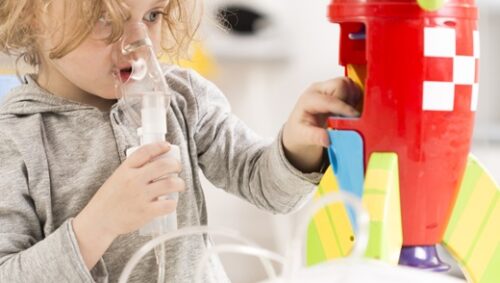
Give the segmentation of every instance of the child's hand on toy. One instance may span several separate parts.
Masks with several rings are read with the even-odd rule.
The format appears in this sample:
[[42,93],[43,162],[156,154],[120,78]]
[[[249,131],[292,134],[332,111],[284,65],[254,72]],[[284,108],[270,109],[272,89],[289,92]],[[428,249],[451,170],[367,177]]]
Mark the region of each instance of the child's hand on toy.
[[348,78],[337,78],[331,80],[315,83],[310,86],[300,97],[288,120],[285,125],[283,132],[283,144],[287,158],[295,167],[303,172],[313,172],[319,170],[323,159],[323,147],[329,147],[329,141],[326,128],[327,117],[334,115],[338,115],[348,117],[356,117],[360,115],[356,107],[358,107],[362,99],[362,93],[359,87]]
[[[157,199],[161,196],[185,190],[184,180],[176,176],[168,176],[168,174],[179,173],[182,167],[178,160],[166,157],[158,158],[170,150],[170,145],[166,143],[158,143],[142,146],[119,166],[113,174],[101,187],[83,210],[73,219],[73,227],[87,266],[93,266],[102,255],[109,245],[117,236],[137,230],[157,217],[171,213],[176,209],[176,201],[169,199]],[[94,246],[102,244],[101,248]]]

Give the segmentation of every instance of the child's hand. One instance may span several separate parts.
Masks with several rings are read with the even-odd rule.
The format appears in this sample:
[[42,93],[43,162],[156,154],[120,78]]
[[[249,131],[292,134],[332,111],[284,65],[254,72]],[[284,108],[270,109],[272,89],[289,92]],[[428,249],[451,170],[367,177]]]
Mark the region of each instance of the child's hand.
[[[178,160],[166,157],[157,158],[169,151],[170,147],[167,143],[160,143],[142,146],[127,159],[100,188],[88,204],[73,221],[73,227],[83,255],[88,267],[94,265],[114,239],[119,235],[135,231],[157,217],[171,213],[176,209],[176,200],[159,200],[158,197],[171,193],[183,191],[185,187],[184,181],[178,177],[174,176],[168,177],[152,182],[171,173],[180,173],[181,165]],[[96,239],[102,239],[100,249]]]
[[348,78],[338,78],[313,84],[302,94],[284,127],[283,134],[283,144],[287,158],[294,166],[303,172],[310,172],[317,171],[322,164],[323,154],[323,147],[329,147],[329,139],[325,128],[328,116],[339,115],[349,117],[359,116],[359,112],[354,108],[360,104],[362,97],[362,93],[358,86]]

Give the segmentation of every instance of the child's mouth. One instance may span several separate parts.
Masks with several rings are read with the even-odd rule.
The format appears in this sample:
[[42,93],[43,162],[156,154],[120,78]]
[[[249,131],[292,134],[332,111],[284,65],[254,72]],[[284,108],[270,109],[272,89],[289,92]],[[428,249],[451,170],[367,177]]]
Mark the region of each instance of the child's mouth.
[[130,78],[132,70],[131,66],[126,68],[120,69],[120,78],[122,82],[126,82]]

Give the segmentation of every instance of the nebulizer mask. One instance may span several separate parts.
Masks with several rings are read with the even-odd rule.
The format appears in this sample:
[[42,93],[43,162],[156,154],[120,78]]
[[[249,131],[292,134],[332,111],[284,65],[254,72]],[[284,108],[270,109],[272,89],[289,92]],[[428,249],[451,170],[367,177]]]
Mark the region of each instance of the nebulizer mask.
[[[121,41],[118,57],[120,62],[119,70],[115,74],[120,95],[118,105],[122,111],[125,124],[130,136],[135,136],[135,140],[138,140],[140,145],[127,150],[127,157],[141,146],[152,143],[162,142],[166,140],[167,128],[167,112],[169,108],[171,92],[167,84],[159,62],[147,27],[143,23],[138,22],[134,23],[126,23]],[[144,236],[158,237],[168,232],[177,230],[177,213],[173,213],[157,218],[140,229],[140,234]],[[154,249],[159,267],[159,282],[163,282],[165,275],[165,247],[163,244]],[[178,145],[171,145],[170,149],[162,158],[174,158],[180,161],[180,151]],[[178,199],[178,192],[159,197],[162,199]]]
[[170,91],[161,70],[160,64],[156,56],[152,41],[149,36],[147,27],[143,24],[139,23],[127,23],[124,29],[124,34],[121,40],[120,57],[120,70],[115,74],[119,82],[121,96],[119,104],[124,112],[126,121],[129,125],[138,128],[137,134],[140,140],[141,145],[157,142],[165,141],[165,136],[167,131],[166,120],[166,112],[170,103]]

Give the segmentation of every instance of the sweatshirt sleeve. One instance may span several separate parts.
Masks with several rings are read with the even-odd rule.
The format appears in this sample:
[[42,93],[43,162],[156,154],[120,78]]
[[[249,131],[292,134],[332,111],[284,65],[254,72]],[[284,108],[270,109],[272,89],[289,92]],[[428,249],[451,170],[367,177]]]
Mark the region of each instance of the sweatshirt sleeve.
[[218,88],[210,82],[193,72],[190,77],[193,90],[198,105],[195,141],[197,145],[199,165],[208,179],[216,186],[243,198],[261,208],[277,213],[286,213],[300,206],[312,193],[315,187],[320,181],[322,174],[318,172],[305,174],[296,169],[287,159],[284,154],[281,131],[274,141],[266,141],[261,139],[240,120],[231,113],[227,100]]
[[14,144],[0,136],[0,282],[107,282],[107,273],[102,259],[90,273],[86,267],[80,253],[77,241],[72,228],[72,219],[68,219],[58,228],[49,235],[44,235],[41,221],[37,216],[34,203],[29,194],[28,175],[26,167],[21,155],[16,149]]

